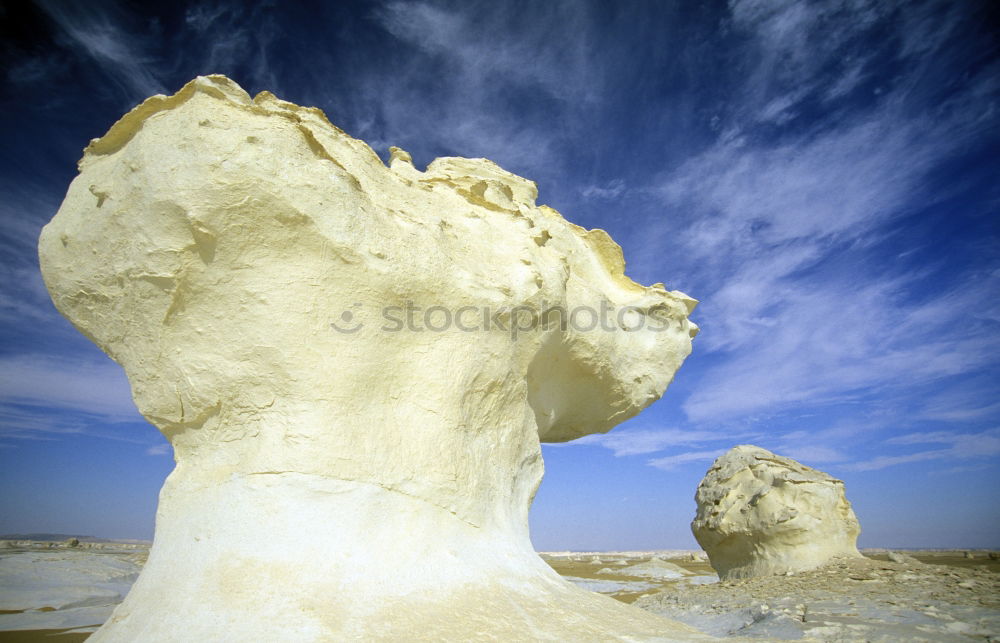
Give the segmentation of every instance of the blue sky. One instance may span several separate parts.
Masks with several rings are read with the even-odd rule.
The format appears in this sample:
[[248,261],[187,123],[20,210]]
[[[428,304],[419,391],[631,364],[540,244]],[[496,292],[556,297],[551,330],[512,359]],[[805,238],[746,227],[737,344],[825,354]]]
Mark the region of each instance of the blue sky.
[[35,244],[39,230],[58,208],[84,146],[140,100],[155,93],[172,93],[198,74],[225,73],[253,94],[265,89],[296,103],[321,107],[333,122],[386,157],[389,144],[408,149],[419,167],[442,155],[485,157],[539,183],[540,199],[580,226],[605,228],[623,247],[630,276],[644,284],[661,281],[702,301],[693,317],[702,328],[691,356],[662,400],[609,434],[544,448],[547,472],[532,512],[532,538],[539,549],[690,548],[695,487],[714,457],[737,443],[755,443],[842,477],[862,525],[862,546],[999,547],[1000,523],[1000,52],[996,3],[942,2],[734,0],[727,2],[464,2],[217,3],[121,4],[110,2],[2,4],[3,62],[0,233],[0,533],[39,531],[150,538],[157,491],[173,465],[167,444],[136,412],[121,370],[55,313],[38,274]]

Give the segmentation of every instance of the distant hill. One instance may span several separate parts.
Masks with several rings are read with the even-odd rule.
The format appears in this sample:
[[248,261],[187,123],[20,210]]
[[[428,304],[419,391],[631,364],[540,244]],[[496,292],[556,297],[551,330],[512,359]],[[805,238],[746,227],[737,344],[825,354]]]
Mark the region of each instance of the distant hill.
[[0,540],[20,540],[41,541],[60,542],[75,538],[81,542],[104,543],[149,544],[152,541],[137,539],[118,539],[100,538],[87,535],[66,534],[52,533],[20,533],[18,534],[0,534]]
[[72,538],[76,538],[82,542],[98,542],[105,539],[100,539],[90,536],[71,534],[43,533],[28,533],[24,534],[6,534],[0,535],[0,540],[23,540],[46,541],[63,541]]

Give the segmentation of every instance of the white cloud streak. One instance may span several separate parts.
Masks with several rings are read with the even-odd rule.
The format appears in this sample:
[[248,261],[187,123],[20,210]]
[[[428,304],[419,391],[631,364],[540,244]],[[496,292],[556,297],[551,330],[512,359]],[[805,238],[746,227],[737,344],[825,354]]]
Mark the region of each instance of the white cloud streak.
[[0,205],[0,251],[6,259],[0,263],[0,323],[10,328],[21,328],[33,331],[44,329],[49,337],[77,335],[66,322],[61,319],[52,304],[39,272],[37,256],[38,237],[43,226],[55,213],[59,204],[58,198],[44,184],[29,182],[14,185],[4,180],[2,187],[6,198]]
[[672,205],[694,205],[704,214],[688,241],[692,248],[704,255],[743,250],[749,255],[757,248],[747,247],[746,242],[773,247],[796,239],[823,239],[842,235],[857,236],[888,216],[897,215],[910,199],[919,180],[943,150],[930,146],[916,134],[921,124],[898,123],[892,114],[881,114],[877,117],[808,139],[773,147],[754,145],[745,137],[724,141],[670,174],[661,190],[665,200]]
[[152,456],[166,456],[172,454],[172,448],[170,444],[165,443],[161,444],[158,444],[148,448],[146,451],[146,454]]
[[[998,273],[970,275],[964,284],[914,296],[934,265],[917,273],[864,262],[864,251],[885,238],[887,228],[913,209],[948,195],[928,194],[925,177],[991,121],[1000,75],[995,64],[963,79],[965,90],[938,104],[925,96],[934,61],[954,57],[961,10],[939,2],[916,5],[859,0],[814,2],[732,0],[723,30],[738,34],[742,70],[717,111],[716,138],[680,164],[665,152],[655,186],[643,192],[636,178],[558,174],[580,143],[600,143],[593,129],[622,60],[614,47],[594,46],[595,13],[576,2],[551,2],[520,15],[492,2],[461,2],[388,2],[375,6],[370,18],[384,29],[386,50],[399,54],[390,65],[370,59],[335,70],[351,79],[349,96],[323,96],[323,78],[313,78],[316,93],[336,121],[338,112],[359,115],[360,135],[380,151],[409,137],[431,149],[491,158],[543,182],[550,176],[571,184],[566,190],[587,200],[611,203],[641,193],[655,197],[673,219],[634,222],[648,244],[637,258],[663,274],[677,260],[700,286],[698,320],[704,329],[694,348],[714,358],[683,407],[692,428],[623,430],[574,442],[602,446],[623,457],[688,447],[692,450],[652,459],[648,464],[665,470],[714,458],[738,436],[756,436],[776,451],[805,461],[843,463],[900,415],[866,418],[768,437],[731,426],[762,426],[774,414],[879,395],[890,402],[922,387],[935,391],[912,416],[919,420],[981,421],[1000,409],[979,395],[963,397],[943,381],[994,365],[1000,342],[983,320],[998,320]],[[44,9],[62,29],[68,47],[95,62],[135,99],[162,91],[160,73],[196,61],[201,74],[245,62],[252,82],[282,94],[282,77],[270,53],[277,34],[268,12],[223,2],[192,5],[185,15],[184,48],[175,61],[156,60],[151,38],[127,28],[126,14],[110,4],[73,6],[49,2]],[[116,421],[138,418],[117,366],[23,354],[4,358],[0,394],[12,424],[26,437],[79,429],[23,415],[12,404],[75,410]],[[0,315],[43,323],[54,315],[32,265],[9,264],[0,296]],[[944,447],[853,462],[857,470],[875,470],[905,462],[959,459],[959,441],[941,441]],[[0,242],[20,252],[38,236],[36,219],[7,217],[14,225]],[[512,95],[543,96],[549,113],[535,120]],[[877,27],[888,30],[884,49],[857,48],[858,37]],[[692,116],[683,107],[659,105],[675,128]],[[896,55],[902,71],[892,78],[877,78],[876,67]],[[21,81],[33,82],[46,72],[42,59],[18,71]],[[54,211],[55,203],[28,208]],[[665,259],[667,245],[681,248]],[[890,442],[890,448],[918,445]]]
[[[480,1],[456,3],[424,2],[386,2],[373,15],[394,41],[386,45],[407,54],[390,68],[367,67],[355,82],[360,91],[349,110],[358,113],[368,110],[372,115],[357,133],[378,149],[418,137],[421,145],[433,149],[444,149],[458,155],[489,158],[538,179],[551,174],[552,167],[561,164],[559,149],[568,143],[585,112],[602,98],[601,88],[606,66],[597,58],[586,37],[593,24],[588,5],[571,2],[551,2],[533,6],[529,13],[512,12],[506,5]],[[519,93],[537,95],[547,100],[550,112],[536,121],[511,97]],[[554,115],[558,115],[559,129],[549,126]],[[335,104],[344,100],[332,96],[329,101]]]
[[[743,310],[752,311],[740,321],[733,312],[727,320],[732,326],[718,328],[733,349],[726,362],[710,371],[705,383],[683,404],[687,415],[696,422],[763,412],[776,412],[797,404],[824,404],[905,389],[983,368],[994,362],[1000,348],[1000,338],[987,327],[976,329],[962,319],[977,302],[986,300],[998,285],[988,281],[940,294],[924,304],[905,304],[898,285],[882,280],[860,288],[842,283],[815,283],[784,280],[779,292],[760,297],[770,304],[771,311],[756,311],[757,301]],[[703,325],[707,333],[714,330],[710,324]]]
[[281,96],[285,88],[282,75],[272,61],[275,42],[279,34],[268,5],[226,2],[209,2],[190,6],[185,13],[185,23],[189,29],[187,35],[192,43],[197,43],[196,68],[202,73],[219,73],[225,70],[245,66],[249,75],[243,82],[249,81],[248,91],[265,89]]
[[672,428],[646,429],[614,431],[606,434],[597,434],[581,438],[572,442],[573,445],[585,444],[602,446],[612,451],[616,457],[646,454],[664,450],[669,447],[697,445],[705,442],[730,441],[741,436],[735,436],[731,433],[715,433],[708,431],[689,430]]
[[[934,265],[917,274],[866,259],[865,249],[882,241],[887,227],[918,204],[923,208],[942,196],[926,193],[925,175],[964,147],[992,114],[984,97],[998,86],[990,68],[968,78],[966,88],[931,110],[914,110],[914,96],[929,59],[954,56],[958,9],[947,7],[944,21],[931,12],[901,10],[909,19],[902,27],[885,22],[897,8],[874,2],[753,2],[731,1],[733,26],[751,38],[745,59],[755,61],[715,142],[697,156],[662,175],[657,191],[669,211],[685,215],[661,222],[659,238],[681,243],[704,291],[690,293],[703,301],[697,315],[703,330],[695,349],[720,355],[683,407],[690,421],[701,424],[845,401],[888,390],[901,394],[932,381],[975,372],[996,363],[1000,342],[991,328],[969,322],[969,311],[983,311],[983,302],[996,301],[1000,283],[995,274],[977,274],[963,284],[926,296],[913,296],[919,282],[933,273]],[[905,37],[928,26],[946,30],[919,48],[902,36],[895,53],[910,64],[861,110],[831,108],[819,127],[795,127],[796,118],[818,95],[826,102],[860,89],[869,75],[870,54],[856,51],[851,41],[874,25],[894,27]],[[652,244],[646,261],[660,261],[661,243]],[[763,126],[783,125],[768,137],[760,134]]]
[[602,186],[594,185],[589,185],[583,188],[581,195],[584,199],[594,199],[609,200],[616,199],[622,195],[626,190],[626,185],[622,179],[615,179]]
[[69,46],[91,59],[107,72],[110,77],[119,83],[133,99],[142,99],[151,95],[166,92],[163,84],[154,72],[156,59],[146,51],[146,44],[142,37],[126,31],[122,26],[122,16],[115,5],[96,3],[71,3],[44,1],[40,5],[50,17],[60,26]]
[[0,403],[22,405],[87,413],[114,422],[144,421],[132,403],[129,385],[121,368],[109,360],[89,361],[74,357],[57,357],[40,354],[23,354],[0,357]]
[[727,449],[717,449],[711,450],[686,452],[649,460],[648,464],[653,467],[665,470],[672,470],[682,465],[694,462],[713,461],[724,453]]
[[886,445],[904,445],[944,444],[945,447],[898,455],[885,455],[845,465],[845,469],[857,471],[871,471],[916,462],[935,460],[946,460],[950,461],[1000,457],[1000,429],[991,429],[982,432],[974,433],[960,433],[948,431],[920,432],[898,436],[885,440]]

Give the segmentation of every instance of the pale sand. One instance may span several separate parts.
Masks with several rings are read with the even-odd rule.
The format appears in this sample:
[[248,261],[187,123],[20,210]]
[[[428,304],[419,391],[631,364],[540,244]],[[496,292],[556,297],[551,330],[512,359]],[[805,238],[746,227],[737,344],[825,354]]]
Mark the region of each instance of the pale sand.
[[[907,640],[921,636],[936,641],[1000,640],[1000,560],[990,558],[987,551],[975,551],[970,559],[963,551],[931,551],[909,552],[919,563],[891,563],[885,550],[868,550],[864,559],[792,575],[719,583],[709,563],[694,561],[683,552],[565,553],[543,556],[554,570],[584,587],[601,588],[612,598],[683,621],[721,637],[731,632],[776,640],[804,635],[820,641],[865,638],[876,640]],[[0,643],[73,643],[87,639],[88,627],[0,631]],[[660,580],[630,575],[630,567],[659,557],[692,573],[682,579]],[[47,543],[26,543],[21,547],[4,549],[4,557],[34,551],[52,552]],[[112,553],[139,562],[145,553],[130,548]],[[45,613],[57,618],[60,611],[41,604],[29,612],[40,617]],[[27,610],[0,610],[0,618],[21,614]],[[108,556],[107,549],[90,555]],[[59,595],[60,587],[53,585],[53,595]],[[79,550],[69,555],[88,555]]]

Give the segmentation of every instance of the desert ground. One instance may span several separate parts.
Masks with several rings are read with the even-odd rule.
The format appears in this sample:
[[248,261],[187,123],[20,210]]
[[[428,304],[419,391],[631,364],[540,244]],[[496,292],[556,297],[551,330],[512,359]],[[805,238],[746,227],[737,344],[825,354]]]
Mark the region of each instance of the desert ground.
[[[582,585],[592,581],[594,591],[604,591],[619,600],[687,624],[718,637],[736,636],[774,640],[860,641],[1000,641],[1000,563],[994,551],[907,551],[867,550],[863,558],[837,560],[819,569],[787,575],[720,582],[707,562],[692,560],[691,553],[667,552],[626,559],[629,565],[622,565],[614,554],[548,557],[548,561],[560,574]],[[673,565],[690,573],[677,578],[670,573]],[[645,567],[646,577],[637,579],[633,566]],[[663,577],[655,579],[655,567],[664,568]]]
[[[585,588],[687,624],[714,636],[812,641],[1000,641],[1000,556],[994,551],[909,551],[865,550],[863,558],[839,560],[815,570],[788,575],[720,582],[702,552],[685,550],[609,552],[545,552],[540,555],[564,578]],[[128,591],[146,560],[149,544],[130,542],[93,542],[10,540],[0,542],[0,643],[69,643],[84,640],[103,622]]]

